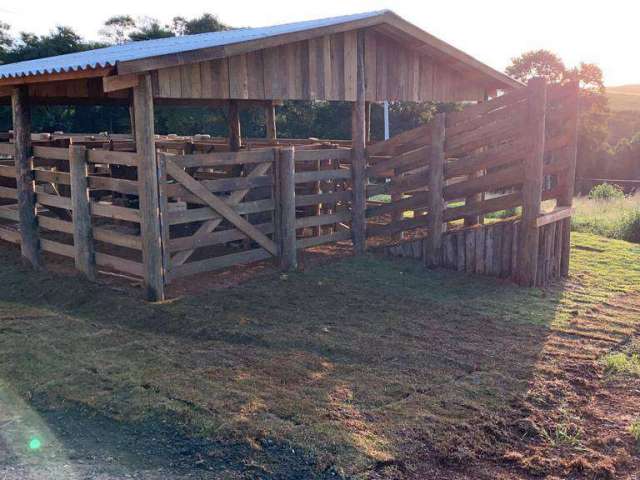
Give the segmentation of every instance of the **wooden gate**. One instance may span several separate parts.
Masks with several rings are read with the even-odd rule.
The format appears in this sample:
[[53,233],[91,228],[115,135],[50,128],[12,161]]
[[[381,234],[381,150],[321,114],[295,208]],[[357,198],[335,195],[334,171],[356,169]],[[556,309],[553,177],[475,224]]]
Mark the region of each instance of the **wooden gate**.
[[278,255],[278,247],[274,239],[275,230],[276,186],[274,171],[277,150],[272,148],[251,151],[185,155],[160,154],[161,176],[161,204],[165,242],[165,268],[168,282],[176,278],[192,274],[265,259]]

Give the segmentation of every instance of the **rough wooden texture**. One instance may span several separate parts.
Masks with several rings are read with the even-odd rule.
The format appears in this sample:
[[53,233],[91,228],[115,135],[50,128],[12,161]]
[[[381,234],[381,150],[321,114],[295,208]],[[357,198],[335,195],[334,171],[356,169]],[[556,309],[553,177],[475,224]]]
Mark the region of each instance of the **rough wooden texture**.
[[271,142],[276,143],[277,141],[276,115],[276,106],[272,104],[265,107],[265,115],[266,135],[266,139]]
[[148,74],[141,77],[139,84],[133,90],[136,135],[136,143],[139,163],[138,168],[138,175],[141,221],[141,233],[143,245],[144,285],[146,298],[151,301],[159,301],[164,300],[165,271],[163,261],[162,228],[160,212],[159,185],[159,176],[155,145],[153,101],[151,88],[151,79]]
[[546,81],[541,78],[536,78],[529,81],[528,90],[528,98],[527,131],[530,136],[530,153],[524,164],[524,182],[522,190],[523,200],[523,206],[522,221],[520,231],[520,246],[516,276],[517,283],[524,286],[535,286],[537,277],[539,246],[539,231],[537,222],[540,212],[542,196],[545,129],[546,93]]
[[440,266],[442,244],[444,201],[443,195],[444,179],[444,171],[445,155],[444,151],[446,115],[442,113],[436,115],[432,123],[430,155],[429,161],[430,167],[428,199],[428,235],[425,245],[425,250],[424,254],[426,266],[431,268]]
[[277,237],[278,241],[278,250],[280,261],[280,268],[284,271],[292,271],[297,269],[296,230],[295,185],[295,151],[294,147],[286,147],[280,150],[276,166],[278,189],[277,214],[279,219],[278,224],[279,232]]
[[236,152],[240,150],[242,145],[241,138],[241,129],[238,102],[234,100],[229,101],[228,112],[229,141],[229,148],[231,152]]
[[22,255],[35,268],[41,268],[41,260],[38,227],[36,212],[36,200],[34,190],[34,186],[31,135],[31,110],[27,86],[19,86],[14,89],[12,96],[12,106],[14,133],[14,160],[15,164],[18,208],[20,223],[21,251]]
[[351,176],[352,174],[352,190],[353,194],[352,205],[352,226],[351,230],[355,253],[362,254],[366,249],[366,221],[365,216],[366,204],[365,177],[366,161],[365,151],[366,147],[365,122],[365,83],[364,60],[364,32],[358,32],[357,41],[357,68],[356,99],[352,107],[352,143],[353,150]]
[[73,225],[73,235],[75,267],[86,275],[88,279],[95,280],[96,272],[95,254],[93,240],[89,191],[86,147],[70,145],[69,150],[69,163],[71,183],[71,198]]

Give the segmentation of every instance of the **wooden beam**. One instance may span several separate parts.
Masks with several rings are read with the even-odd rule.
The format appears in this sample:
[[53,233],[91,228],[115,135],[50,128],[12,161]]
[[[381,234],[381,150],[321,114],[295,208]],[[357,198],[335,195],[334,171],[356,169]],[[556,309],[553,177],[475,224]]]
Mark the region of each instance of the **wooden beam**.
[[136,146],[139,159],[138,168],[138,176],[143,254],[145,295],[149,301],[160,301],[164,299],[165,272],[163,266],[162,224],[160,214],[159,181],[158,163],[156,156],[154,129],[154,117],[151,78],[149,74],[142,76],[139,85],[133,88]]
[[265,105],[265,112],[266,134],[266,139],[275,144],[277,141],[276,114],[275,104]]
[[104,67],[100,68],[90,69],[66,72],[50,73],[16,77],[12,77],[0,79],[0,86],[13,85],[22,85],[44,83],[59,81],[81,79],[86,78],[103,77],[111,74],[116,70],[112,67]]
[[103,77],[103,91],[107,93],[135,87],[139,84],[140,80],[139,75],[135,74],[131,74],[127,75],[118,75]]
[[86,275],[89,280],[96,280],[96,267],[92,228],[88,178],[87,150],[85,146],[70,145],[69,152],[72,215],[73,221],[73,236],[75,267]]
[[520,231],[518,262],[515,279],[521,286],[535,286],[537,277],[539,246],[539,228],[537,224],[541,208],[543,181],[543,167],[544,159],[546,99],[547,95],[546,80],[542,78],[535,78],[528,81],[528,103],[527,126],[525,131],[529,132],[531,141],[531,151],[524,164],[524,183],[522,188],[523,202],[523,210]]
[[356,100],[352,105],[352,164],[351,168],[352,182],[352,237],[355,253],[362,254],[366,249],[366,219],[365,215],[366,209],[366,152],[365,117],[365,83],[364,60],[364,31],[358,31],[357,38],[357,53]]
[[280,268],[284,271],[292,271],[297,269],[296,230],[295,179],[295,160],[294,162],[295,151],[294,147],[286,147],[280,150],[276,163],[276,171],[278,186],[278,198],[276,203],[277,209],[279,231],[277,236],[278,242],[278,251],[280,258]]
[[14,136],[14,159],[16,174],[18,209],[20,226],[21,248],[22,255],[34,268],[38,269],[42,266],[41,262],[40,247],[36,209],[35,186],[33,171],[33,165],[31,135],[31,109],[27,86],[22,85],[15,88],[12,95],[12,105]]
[[228,117],[229,139],[229,147],[232,152],[240,151],[242,145],[241,138],[241,128],[239,110],[238,102],[235,100],[230,100],[228,103]]
[[445,206],[443,194],[444,182],[444,175],[445,153],[444,149],[445,135],[445,124],[446,118],[444,112],[436,115],[432,123],[430,155],[428,162],[430,166],[429,174],[428,207],[428,221],[427,225],[428,231],[427,237],[424,243],[425,250],[424,253],[426,267],[433,268],[441,265],[442,254],[443,216]]

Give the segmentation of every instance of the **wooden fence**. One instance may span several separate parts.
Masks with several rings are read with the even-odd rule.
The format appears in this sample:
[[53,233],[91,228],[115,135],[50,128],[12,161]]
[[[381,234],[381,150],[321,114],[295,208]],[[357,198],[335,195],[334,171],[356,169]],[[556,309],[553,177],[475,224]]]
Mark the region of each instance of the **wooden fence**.
[[[549,86],[536,79],[525,88],[457,112],[436,115],[433,122],[367,147],[366,162],[341,142],[302,141],[294,147],[264,143],[233,152],[208,139],[148,138],[149,151],[134,152],[130,138],[90,136],[32,136],[32,154],[15,161],[24,139],[6,136],[12,143],[0,143],[0,238],[21,244],[22,254],[38,266],[40,250],[73,258],[77,268],[93,279],[97,268],[141,278],[157,298],[166,284],[184,276],[274,258],[284,270],[296,269],[298,250],[341,241],[356,240],[356,247],[365,235],[371,247],[379,247],[389,254],[420,258],[428,265],[512,278],[523,285],[543,285],[568,272],[569,230],[576,155],[577,85]],[[517,220],[482,226],[496,212],[512,214]],[[542,215],[541,202],[555,199],[554,211]]]
[[[371,201],[381,194],[390,196],[368,209],[368,236],[377,239],[386,253],[422,258],[430,266],[452,266],[443,254],[452,252],[446,230],[479,225],[485,216],[498,212],[502,216],[521,214],[516,259],[508,268],[509,275],[522,285],[544,285],[556,277],[555,270],[542,266],[559,258],[561,275],[568,273],[570,215],[575,173],[577,111],[577,85],[547,86],[541,81],[532,81],[528,87],[487,102],[467,107],[461,111],[438,115],[434,122],[368,148]],[[470,264],[493,264],[497,255],[492,251],[494,231],[507,232],[509,228],[487,227],[462,234],[474,239],[473,258],[469,246],[456,250],[457,262],[467,253],[465,270],[486,274],[485,268],[471,268]],[[543,216],[541,205],[544,200],[556,200],[556,208]],[[562,251],[552,256],[548,244],[561,241]],[[404,239],[409,245],[389,245],[389,234],[395,235],[395,240]],[[492,244],[492,248],[485,249],[485,236]],[[563,229],[556,236],[555,229]]]

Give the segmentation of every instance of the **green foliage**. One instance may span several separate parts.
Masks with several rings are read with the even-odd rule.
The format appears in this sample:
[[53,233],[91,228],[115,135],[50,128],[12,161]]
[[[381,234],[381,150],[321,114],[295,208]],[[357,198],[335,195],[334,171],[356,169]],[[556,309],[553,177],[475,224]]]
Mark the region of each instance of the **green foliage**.
[[611,353],[604,357],[603,362],[605,366],[605,370],[610,374],[621,374],[640,375],[640,355],[636,353],[628,354],[624,352],[617,352],[615,353]]
[[624,197],[624,191],[620,186],[608,183],[605,183],[594,186],[589,193],[588,197],[592,200],[602,200],[606,201],[616,199],[620,199]]
[[572,219],[572,231],[585,232],[636,243],[640,243],[640,195],[636,195],[603,201],[590,199],[586,197],[579,197],[575,199],[574,204],[576,211]]
[[629,430],[631,434],[635,440],[637,444],[640,444],[640,418],[638,418],[630,425]]

